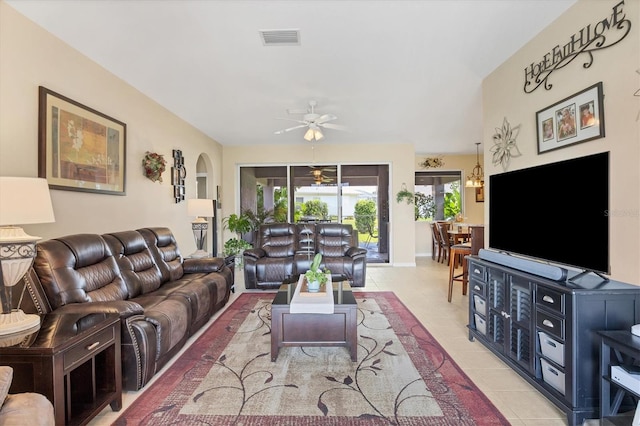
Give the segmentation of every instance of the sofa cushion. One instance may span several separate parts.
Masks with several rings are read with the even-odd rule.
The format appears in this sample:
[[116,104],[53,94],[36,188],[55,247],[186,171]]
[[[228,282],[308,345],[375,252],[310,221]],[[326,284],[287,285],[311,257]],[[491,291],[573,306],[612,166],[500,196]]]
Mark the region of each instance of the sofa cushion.
[[162,275],[158,266],[155,261],[151,251],[142,235],[136,231],[124,231],[103,235],[103,237],[110,247],[114,255],[121,270],[122,275],[128,288],[129,297],[135,297],[141,294],[145,294],[156,290],[162,285]]
[[34,268],[44,288],[52,308],[54,309],[70,303],[80,303],[102,301],[125,300],[128,296],[128,291],[114,257],[108,245],[100,235],[92,234],[78,234],[41,242],[37,246],[37,254],[34,264]]
[[145,240],[153,255],[155,261],[161,271],[163,283],[169,281],[179,279],[184,275],[183,264],[183,260],[176,241],[172,233],[168,228],[160,227],[154,227],[152,228],[144,228],[138,230]]
[[275,257],[279,258],[293,256],[296,248],[296,230],[294,225],[284,223],[279,226],[275,225],[267,227],[261,227],[260,234],[261,247],[265,252],[267,257]]
[[344,257],[351,246],[352,231],[350,226],[338,224],[316,224],[317,240],[317,252],[322,254],[323,258],[330,257]]

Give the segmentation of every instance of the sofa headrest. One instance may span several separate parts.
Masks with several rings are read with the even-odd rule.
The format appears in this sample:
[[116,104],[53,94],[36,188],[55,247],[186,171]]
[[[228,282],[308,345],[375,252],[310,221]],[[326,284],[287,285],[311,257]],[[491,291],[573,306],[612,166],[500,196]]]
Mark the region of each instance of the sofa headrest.
[[120,254],[127,256],[128,255],[135,254],[148,249],[147,243],[139,232],[131,230],[133,231],[126,231],[107,234],[117,239],[122,245],[124,252]]
[[80,268],[95,264],[112,255],[111,250],[101,236],[96,234],[76,234],[58,238],[55,239],[65,244],[74,254],[75,258],[75,267]]
[[148,228],[143,228],[149,231],[154,235],[156,240],[155,244],[159,247],[164,247],[173,244],[175,244],[175,240],[173,235],[169,228],[163,227],[152,227]]

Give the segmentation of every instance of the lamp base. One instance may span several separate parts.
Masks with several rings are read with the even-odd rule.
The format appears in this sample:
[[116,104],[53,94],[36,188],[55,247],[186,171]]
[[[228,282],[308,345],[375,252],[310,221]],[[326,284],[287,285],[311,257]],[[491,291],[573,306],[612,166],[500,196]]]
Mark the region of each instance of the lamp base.
[[203,258],[210,257],[210,254],[207,252],[203,250],[200,249],[198,250],[190,255],[189,254],[189,258]]
[[40,316],[31,314],[26,314],[21,310],[18,309],[6,314],[0,314],[0,336],[8,335],[36,327],[40,325]]

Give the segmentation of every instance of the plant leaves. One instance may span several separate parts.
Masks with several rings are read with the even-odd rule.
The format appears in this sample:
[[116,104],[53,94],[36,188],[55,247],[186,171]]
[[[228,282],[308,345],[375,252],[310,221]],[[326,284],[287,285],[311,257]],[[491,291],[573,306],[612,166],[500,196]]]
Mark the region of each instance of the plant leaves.
[[347,385],[351,385],[349,384],[353,383],[353,379],[349,376],[347,376],[343,381],[344,384]]

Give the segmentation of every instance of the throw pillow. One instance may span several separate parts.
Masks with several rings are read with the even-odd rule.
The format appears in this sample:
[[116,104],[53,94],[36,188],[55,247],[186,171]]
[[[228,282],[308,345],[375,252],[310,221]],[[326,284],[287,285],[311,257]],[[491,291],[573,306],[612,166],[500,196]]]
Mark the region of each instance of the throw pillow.
[[13,374],[13,368],[6,366],[0,366],[0,408],[3,404],[7,396],[12,382]]

